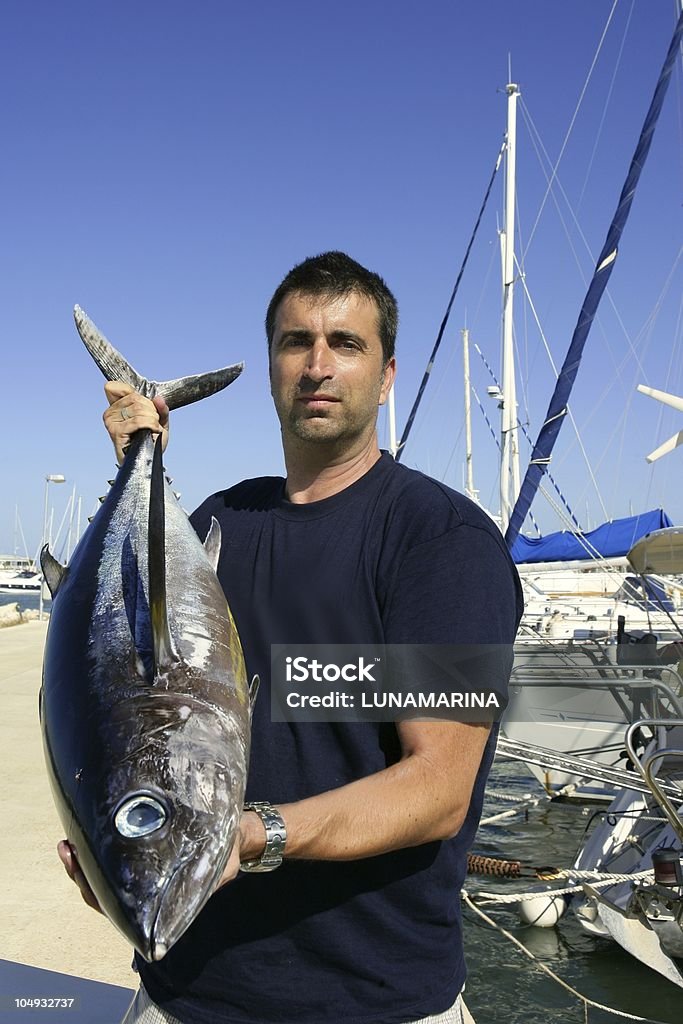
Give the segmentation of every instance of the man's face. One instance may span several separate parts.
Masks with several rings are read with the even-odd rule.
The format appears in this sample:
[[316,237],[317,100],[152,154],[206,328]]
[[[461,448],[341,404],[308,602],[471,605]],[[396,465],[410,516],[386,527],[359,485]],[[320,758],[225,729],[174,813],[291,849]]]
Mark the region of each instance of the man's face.
[[284,298],[277,309],[270,358],[271,391],[285,439],[326,443],[371,438],[374,433],[378,409],[385,401],[394,378],[395,362],[393,358],[384,367],[382,346],[378,331],[377,309],[373,301],[355,292],[339,298],[292,293]]

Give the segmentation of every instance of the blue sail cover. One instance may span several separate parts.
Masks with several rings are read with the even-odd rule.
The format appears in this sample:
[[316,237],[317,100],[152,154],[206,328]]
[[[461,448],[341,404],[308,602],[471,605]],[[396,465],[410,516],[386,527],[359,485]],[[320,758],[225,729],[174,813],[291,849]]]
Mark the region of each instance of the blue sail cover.
[[594,557],[613,558],[625,556],[635,542],[647,533],[674,525],[667,514],[660,508],[639,515],[613,520],[579,536],[567,531],[556,532],[540,538],[529,538],[519,534],[510,552],[516,564],[562,561],[588,560]]
[[656,125],[683,37],[683,11],[679,18],[629,169],[610,228],[587,293],[542,426],[537,439],[505,536],[508,547],[512,551],[543,475],[547,470],[554,445],[566,415],[569,398],[578,370],[585,343],[618,254],[618,245],[629,214],[638,181],[649,151]]

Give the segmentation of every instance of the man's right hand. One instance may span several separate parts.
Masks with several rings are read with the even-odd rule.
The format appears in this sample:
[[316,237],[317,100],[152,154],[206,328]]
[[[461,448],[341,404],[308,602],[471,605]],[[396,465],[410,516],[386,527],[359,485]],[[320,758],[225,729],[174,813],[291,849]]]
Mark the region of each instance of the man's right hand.
[[63,840],[58,843],[57,851],[60,858],[70,879],[77,885],[86,904],[101,913],[102,911],[96,898],[92,890],[88,884],[76,858],[73,848],[67,840]]
[[119,465],[123,463],[126,448],[130,442],[132,434],[141,429],[149,429],[155,434],[162,434],[162,452],[168,444],[169,422],[169,410],[163,398],[157,397],[151,400],[144,397],[128,384],[118,381],[105,383],[105,393],[110,406],[103,414],[104,423],[114,445]]

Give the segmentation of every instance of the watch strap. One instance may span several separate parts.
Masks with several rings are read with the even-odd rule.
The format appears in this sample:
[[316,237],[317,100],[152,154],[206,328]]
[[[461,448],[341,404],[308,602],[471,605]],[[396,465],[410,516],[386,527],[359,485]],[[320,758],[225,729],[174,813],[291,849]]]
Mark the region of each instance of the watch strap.
[[264,826],[266,834],[266,841],[264,850],[258,858],[241,862],[240,870],[244,872],[266,872],[274,870],[281,865],[287,837],[287,832],[284,820],[278,810],[266,801],[245,803],[244,811],[253,811],[259,816]]

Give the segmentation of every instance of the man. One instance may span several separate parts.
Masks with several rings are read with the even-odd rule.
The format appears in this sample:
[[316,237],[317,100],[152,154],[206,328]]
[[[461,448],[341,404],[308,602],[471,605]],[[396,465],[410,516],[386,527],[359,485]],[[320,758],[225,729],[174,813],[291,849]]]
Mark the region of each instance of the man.
[[[157,964],[137,963],[144,988],[126,1022],[181,1021],[206,1024],[278,1021],[284,1024],[398,1024],[418,1020],[461,1021],[464,968],[459,897],[495,745],[495,726],[446,721],[271,723],[269,689],[271,644],[511,644],[521,615],[521,594],[516,574],[497,528],[474,503],[439,483],[399,465],[379,450],[376,433],[377,408],[386,401],[395,373],[396,302],[383,280],[343,254],[332,252],[307,260],[291,271],[274,294],[267,315],[271,391],[281,428],[287,477],[249,480],[209,497],[191,519],[201,537],[215,515],[224,535],[218,573],[239,629],[249,675],[260,674],[263,689],[255,707],[247,800],[269,805],[244,812],[238,840],[221,887],[177,945]],[[109,383],[104,420],[120,459],[131,434],[142,427],[167,434],[169,414],[162,401],[149,402],[123,384]],[[66,845],[59,851],[67,869],[91,898]]]

